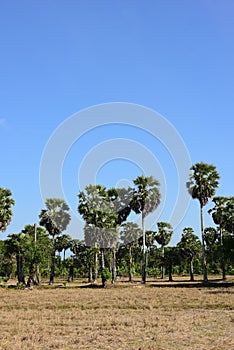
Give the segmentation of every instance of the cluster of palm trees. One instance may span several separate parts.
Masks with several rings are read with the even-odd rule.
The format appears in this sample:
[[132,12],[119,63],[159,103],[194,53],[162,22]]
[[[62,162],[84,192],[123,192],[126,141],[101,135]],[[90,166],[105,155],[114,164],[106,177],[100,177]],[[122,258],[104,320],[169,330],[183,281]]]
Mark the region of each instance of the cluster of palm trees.
[[[192,166],[189,180],[186,185],[191,196],[199,201],[200,205],[201,235],[201,243],[191,227],[185,228],[180,241],[175,249],[169,249],[165,257],[165,248],[169,243],[174,230],[170,223],[162,222],[157,223],[158,228],[154,231],[147,231],[145,227],[145,218],[156,209],[160,203],[160,183],[152,176],[139,176],[133,182],[133,186],[128,188],[107,188],[101,185],[89,185],[77,195],[79,199],[78,211],[85,221],[84,234],[84,242],[74,240],[68,235],[62,234],[66,229],[70,221],[69,206],[61,199],[51,198],[46,200],[45,205],[39,216],[39,226],[26,225],[20,234],[10,234],[6,240],[5,249],[9,255],[15,254],[17,263],[17,274],[19,283],[25,283],[23,268],[23,257],[29,261],[29,278],[28,283],[39,283],[39,266],[42,259],[46,260],[50,270],[50,285],[54,282],[55,271],[56,253],[68,249],[76,256],[85,251],[86,257],[90,262],[90,279],[97,281],[100,257],[102,283],[104,287],[107,279],[111,277],[114,284],[117,273],[116,263],[120,247],[120,239],[128,251],[129,273],[130,282],[133,277],[132,269],[133,265],[133,250],[136,245],[141,248],[142,261],[141,266],[141,275],[142,283],[146,283],[147,261],[147,252],[153,245],[155,241],[161,246],[161,277],[165,278],[165,263],[167,266],[170,280],[172,280],[172,266],[178,263],[178,252],[188,260],[190,265],[190,279],[194,280],[193,267],[193,262],[195,258],[202,256],[203,278],[204,282],[208,282],[206,254],[209,248],[218,239],[220,243],[223,278],[225,278],[224,237],[228,236],[233,242],[234,226],[234,197],[214,197],[219,184],[219,176],[215,166],[201,162]],[[10,190],[0,188],[0,230],[4,232],[11,221],[14,201]],[[203,211],[209,200],[213,199],[214,206],[209,212],[219,229],[205,228]],[[131,212],[141,215],[141,228],[135,223],[127,221]],[[108,269],[105,265],[107,250],[109,255],[111,251],[111,262]],[[69,281],[73,276],[74,264],[70,263]]]

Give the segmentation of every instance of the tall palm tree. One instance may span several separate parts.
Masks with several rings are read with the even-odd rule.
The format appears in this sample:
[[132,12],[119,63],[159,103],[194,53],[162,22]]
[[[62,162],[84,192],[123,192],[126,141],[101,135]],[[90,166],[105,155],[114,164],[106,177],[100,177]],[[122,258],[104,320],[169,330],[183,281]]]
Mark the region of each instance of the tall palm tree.
[[141,215],[142,221],[142,235],[143,239],[142,260],[142,284],[146,283],[146,244],[145,223],[145,219],[149,213],[154,212],[160,203],[159,183],[153,176],[147,177],[142,175],[138,177],[133,181],[136,187],[133,196],[131,203],[131,207],[134,212]]
[[15,202],[12,198],[12,194],[10,190],[9,189],[1,188],[0,189],[0,231],[4,232],[9,224],[10,224],[12,217],[12,207],[15,203]]
[[164,222],[158,222],[157,224],[158,228],[158,232],[155,236],[155,241],[156,239],[157,243],[161,245],[162,249],[162,255],[161,253],[162,261],[162,279],[164,279],[165,275],[164,257],[165,251],[165,246],[168,245],[171,239],[173,233],[173,229],[170,223]]
[[69,207],[63,199],[54,198],[50,198],[45,201],[46,209],[41,210],[39,217],[40,221],[40,225],[43,226],[52,237],[52,251],[53,249],[51,266],[50,279],[49,284],[54,284],[55,262],[55,236],[63,232],[67,227],[69,223],[71,218],[69,212]]
[[186,183],[189,193],[193,199],[198,199],[200,206],[201,233],[202,239],[202,247],[203,269],[203,281],[206,282],[208,281],[206,261],[205,243],[204,236],[204,224],[203,207],[208,204],[209,199],[214,197],[217,188],[219,184],[219,179],[220,177],[217,171],[215,166],[201,162],[194,165],[189,169],[193,171],[190,175],[190,180]]

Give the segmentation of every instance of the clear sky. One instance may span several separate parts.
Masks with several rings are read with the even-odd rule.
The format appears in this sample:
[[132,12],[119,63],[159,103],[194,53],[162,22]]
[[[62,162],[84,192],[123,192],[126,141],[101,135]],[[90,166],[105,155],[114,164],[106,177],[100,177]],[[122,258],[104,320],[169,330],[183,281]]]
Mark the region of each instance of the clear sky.
[[[72,115],[92,106],[112,102],[123,102],[141,105],[158,112],[171,124],[183,140],[193,163],[200,161],[216,165],[221,177],[218,195],[234,196],[233,183],[234,72],[234,0],[148,0],[144,1],[84,0],[17,1],[9,0],[0,2],[0,40],[1,44],[0,67],[0,101],[1,163],[0,186],[12,189],[15,204],[13,221],[1,238],[12,232],[20,232],[24,225],[38,222],[38,214],[44,206],[39,183],[40,164],[44,150],[56,129]],[[153,154],[157,164],[154,175],[157,179],[161,167],[167,186],[167,194],[160,221],[168,220],[169,207],[174,205],[178,183],[175,168],[166,149],[155,137],[131,126],[109,124],[90,131],[77,140],[68,150],[61,172],[65,196],[75,216],[78,203],[77,196],[79,190],[78,171],[83,162],[94,161],[89,156],[93,149],[100,154],[125,146],[124,142],[129,141],[138,155],[138,146]],[[127,183],[144,171],[135,159],[128,156],[127,161],[124,153],[108,155],[108,160],[95,173],[95,181],[108,186]],[[190,225],[199,234],[199,218],[198,203],[193,201],[180,225],[176,229],[175,241],[179,239],[182,229]],[[82,231],[79,225],[69,231],[73,237],[82,238]],[[126,140],[110,149],[108,142],[122,139]],[[80,117],[77,131],[84,126],[85,120]],[[87,178],[92,167],[86,164]],[[205,219],[208,226],[212,223],[207,214]],[[64,137],[69,139],[69,132]]]

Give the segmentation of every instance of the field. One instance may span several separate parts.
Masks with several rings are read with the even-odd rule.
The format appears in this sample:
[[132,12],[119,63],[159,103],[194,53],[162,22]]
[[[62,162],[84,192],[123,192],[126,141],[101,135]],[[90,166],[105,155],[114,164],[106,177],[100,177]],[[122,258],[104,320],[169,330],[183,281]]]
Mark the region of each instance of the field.
[[84,283],[73,283],[67,287],[63,284],[52,286],[44,286],[32,289],[0,288],[0,350],[46,349],[130,349],[179,350],[192,349],[219,350],[234,349],[234,289],[233,280],[223,286],[220,282],[209,287],[204,287],[200,284],[178,283],[148,283],[144,286],[137,282],[131,284],[119,282],[113,287],[109,285],[107,289],[93,288]]

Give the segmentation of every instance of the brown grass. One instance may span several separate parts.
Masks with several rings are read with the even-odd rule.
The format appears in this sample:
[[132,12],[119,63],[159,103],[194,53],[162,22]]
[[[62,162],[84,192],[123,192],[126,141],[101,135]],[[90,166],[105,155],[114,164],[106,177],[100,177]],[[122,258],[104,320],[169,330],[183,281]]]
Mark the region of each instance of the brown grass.
[[219,350],[234,349],[234,286],[203,287],[190,285],[190,288],[180,287],[176,284],[148,283],[145,287],[139,283],[128,284],[119,282],[115,287],[106,289],[96,288],[81,288],[81,284],[71,284],[71,288],[64,288],[62,284],[56,287],[44,287],[21,290],[0,288],[0,350],[43,349],[133,349],[175,350],[192,349]]

